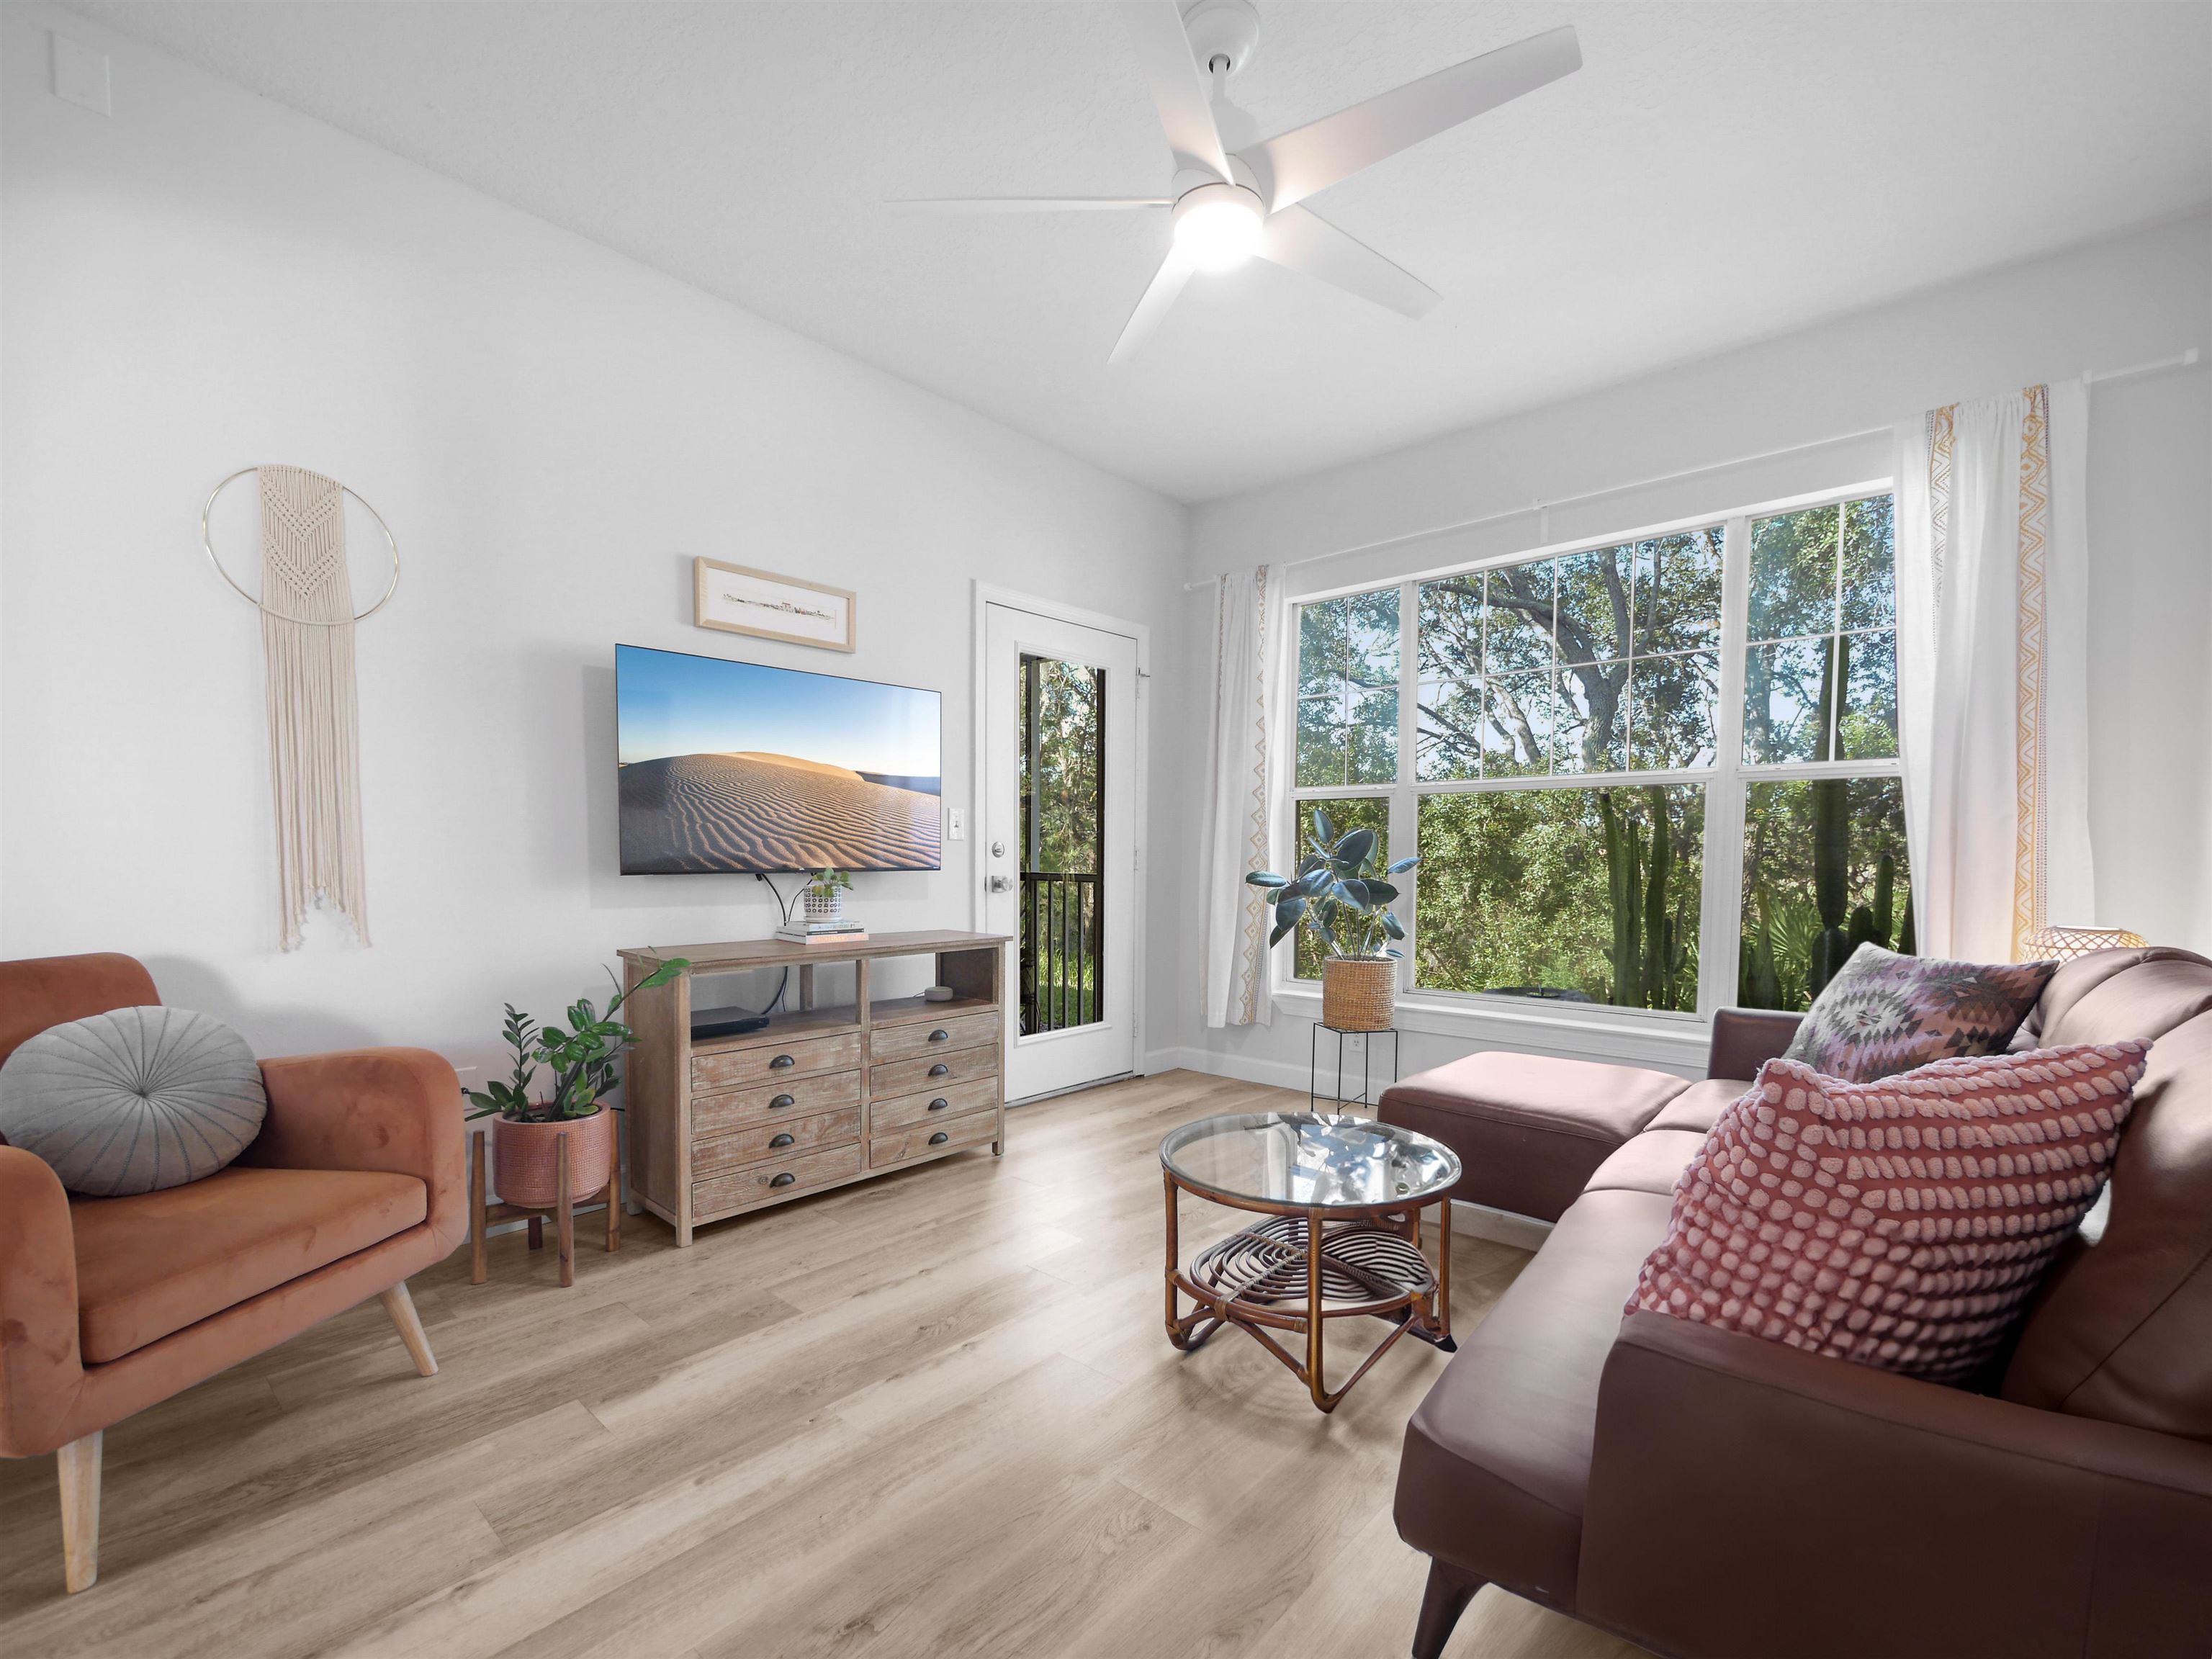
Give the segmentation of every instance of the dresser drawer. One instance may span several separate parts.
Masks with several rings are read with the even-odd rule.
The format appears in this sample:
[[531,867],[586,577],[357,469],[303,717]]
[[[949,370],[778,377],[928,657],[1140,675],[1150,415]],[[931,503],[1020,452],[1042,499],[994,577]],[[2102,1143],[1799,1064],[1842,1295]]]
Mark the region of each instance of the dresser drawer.
[[915,1021],[871,1029],[871,1060],[877,1064],[996,1043],[1002,1030],[1001,1016],[994,1012],[958,1016],[935,1022]]
[[691,1081],[694,1092],[742,1088],[860,1066],[861,1051],[861,1035],[856,1030],[849,1034],[800,1039],[781,1044],[767,1043],[694,1055],[691,1064]]
[[860,1111],[856,1106],[793,1120],[787,1124],[768,1124],[694,1143],[691,1170],[695,1182],[701,1182],[753,1164],[858,1141],[860,1135]]
[[862,1147],[856,1144],[769,1163],[755,1164],[710,1180],[695,1181],[692,1188],[694,1223],[714,1220],[750,1207],[794,1196],[861,1173],[863,1166]]
[[889,1098],[927,1091],[939,1092],[951,1085],[995,1078],[999,1072],[999,1048],[995,1045],[958,1049],[939,1055],[926,1054],[912,1060],[873,1065],[870,1072],[869,1090],[872,1099]]
[[763,1124],[777,1123],[844,1107],[857,1107],[861,1098],[860,1075],[857,1069],[792,1079],[788,1082],[723,1094],[694,1096],[690,1111],[694,1139],[720,1135]]
[[869,1143],[869,1166],[874,1170],[917,1158],[990,1142],[997,1137],[999,1120],[997,1112],[975,1112],[939,1125],[925,1122],[888,1134],[876,1134]]
[[1000,1096],[1000,1081],[994,1078],[949,1085],[935,1093],[925,1093],[872,1102],[870,1111],[872,1132],[877,1133],[926,1121],[935,1123],[997,1107]]

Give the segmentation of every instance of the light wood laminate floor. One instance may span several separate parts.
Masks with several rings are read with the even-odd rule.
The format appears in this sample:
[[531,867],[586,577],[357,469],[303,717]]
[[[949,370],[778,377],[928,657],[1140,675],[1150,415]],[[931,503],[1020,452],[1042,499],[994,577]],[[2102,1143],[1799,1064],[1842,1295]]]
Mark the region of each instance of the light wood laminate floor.
[[[76,1655],[671,1656],[695,1659],[864,1656],[1401,1656],[1407,1653],[1425,1563],[1396,1538],[1389,1510],[1403,1425],[1446,1357],[1407,1340],[1325,1418],[1291,1376],[1238,1331],[1180,1356],[1162,1334],[1160,1136],[1176,1123],[1212,1112],[1304,1104],[1284,1092],[1176,1072],[1015,1110],[1005,1159],[970,1155],[705,1230],[687,1253],[657,1221],[635,1219],[611,1259],[580,1224],[576,1287],[559,1289],[550,1249],[532,1256],[519,1233],[494,1240],[490,1283],[469,1285],[465,1249],[412,1284],[442,1371],[419,1379],[374,1302],[108,1431],[100,1583],[82,1596],[63,1595],[54,1459],[0,1462],[0,1654]],[[1619,1659],[1634,1649],[1491,1589],[1465,1616],[1449,1652],[1459,1659]],[[1527,1260],[1519,1250],[1462,1237],[1454,1252],[1455,1325],[1469,1329]],[[1185,1251],[1233,1226],[1231,1212],[1183,1200]],[[1331,1358],[1342,1367],[1382,1327],[1364,1322]]]

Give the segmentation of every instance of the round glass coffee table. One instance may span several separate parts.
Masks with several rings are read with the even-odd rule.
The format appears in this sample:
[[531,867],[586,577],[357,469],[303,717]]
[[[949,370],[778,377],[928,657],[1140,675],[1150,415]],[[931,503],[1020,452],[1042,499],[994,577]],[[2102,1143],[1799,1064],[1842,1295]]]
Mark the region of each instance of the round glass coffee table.
[[[1449,1302],[1449,1204],[1443,1201],[1434,1270],[1421,1249],[1421,1211],[1459,1181],[1462,1166],[1452,1151],[1433,1139],[1370,1120],[1296,1112],[1212,1116],[1176,1128],[1160,1145],[1166,1204],[1166,1327],[1170,1340],[1180,1351],[1195,1350],[1224,1323],[1244,1329],[1307,1384],[1316,1407],[1329,1413],[1383,1352],[1407,1333],[1451,1352]],[[1266,1217],[1203,1249],[1184,1267],[1178,1259],[1178,1191]],[[1331,1392],[1324,1382],[1322,1336],[1326,1321],[1375,1317],[1394,1327],[1340,1389]],[[1270,1332],[1304,1338],[1304,1364]],[[1179,1310],[1182,1297],[1197,1304],[1188,1316]]]

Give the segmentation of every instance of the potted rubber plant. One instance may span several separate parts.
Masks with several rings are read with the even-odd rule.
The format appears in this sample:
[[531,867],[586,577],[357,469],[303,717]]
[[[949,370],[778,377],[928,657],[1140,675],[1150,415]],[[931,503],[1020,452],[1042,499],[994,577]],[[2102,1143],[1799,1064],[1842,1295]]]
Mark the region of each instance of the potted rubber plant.
[[[507,1003],[501,1034],[514,1055],[511,1076],[471,1094],[470,1118],[496,1115],[492,1146],[493,1185],[503,1201],[530,1207],[550,1207],[558,1198],[558,1137],[569,1136],[570,1198],[580,1198],[604,1189],[611,1176],[615,1153],[614,1119],[601,1102],[615,1084],[616,1060],[635,1040],[635,1032],[615,1018],[629,994],[617,988],[603,1013],[586,998],[569,1006],[566,1026],[543,1025]],[[633,988],[633,992],[664,985],[688,968],[688,959],[670,959]],[[531,1089],[542,1066],[552,1075],[551,1093],[533,1100]]]
[[1395,945],[1406,937],[1402,923],[1389,908],[1400,890],[1389,878],[1415,868],[1419,860],[1410,857],[1383,866],[1378,854],[1378,838],[1373,829],[1358,828],[1340,834],[1324,808],[1314,809],[1310,847],[1291,877],[1259,871],[1246,876],[1247,884],[1268,891],[1274,916],[1271,947],[1301,926],[1311,930],[1322,948],[1322,1024],[1334,1030],[1358,1032],[1387,1030],[1393,1024],[1399,951]]

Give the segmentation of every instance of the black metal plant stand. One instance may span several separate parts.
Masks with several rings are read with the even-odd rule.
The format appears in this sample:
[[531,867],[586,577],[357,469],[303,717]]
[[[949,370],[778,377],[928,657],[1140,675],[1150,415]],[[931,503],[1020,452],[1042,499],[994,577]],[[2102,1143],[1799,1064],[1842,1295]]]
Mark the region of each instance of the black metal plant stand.
[[[1349,1031],[1316,1021],[1310,1037],[1310,1074],[1309,1106],[1311,1110],[1321,1098],[1318,1092],[1318,1039],[1324,1030],[1336,1037],[1336,1090],[1332,1098],[1335,1105],[1372,1104],[1370,1070],[1373,1039],[1389,1036],[1392,1048],[1389,1083],[1396,1083],[1399,1069],[1399,1032],[1395,1026],[1371,1031]],[[1359,1036],[1368,1040],[1362,1044],[1361,1090],[1356,1097],[1346,1097],[1345,1091],[1344,1041],[1347,1036]]]

